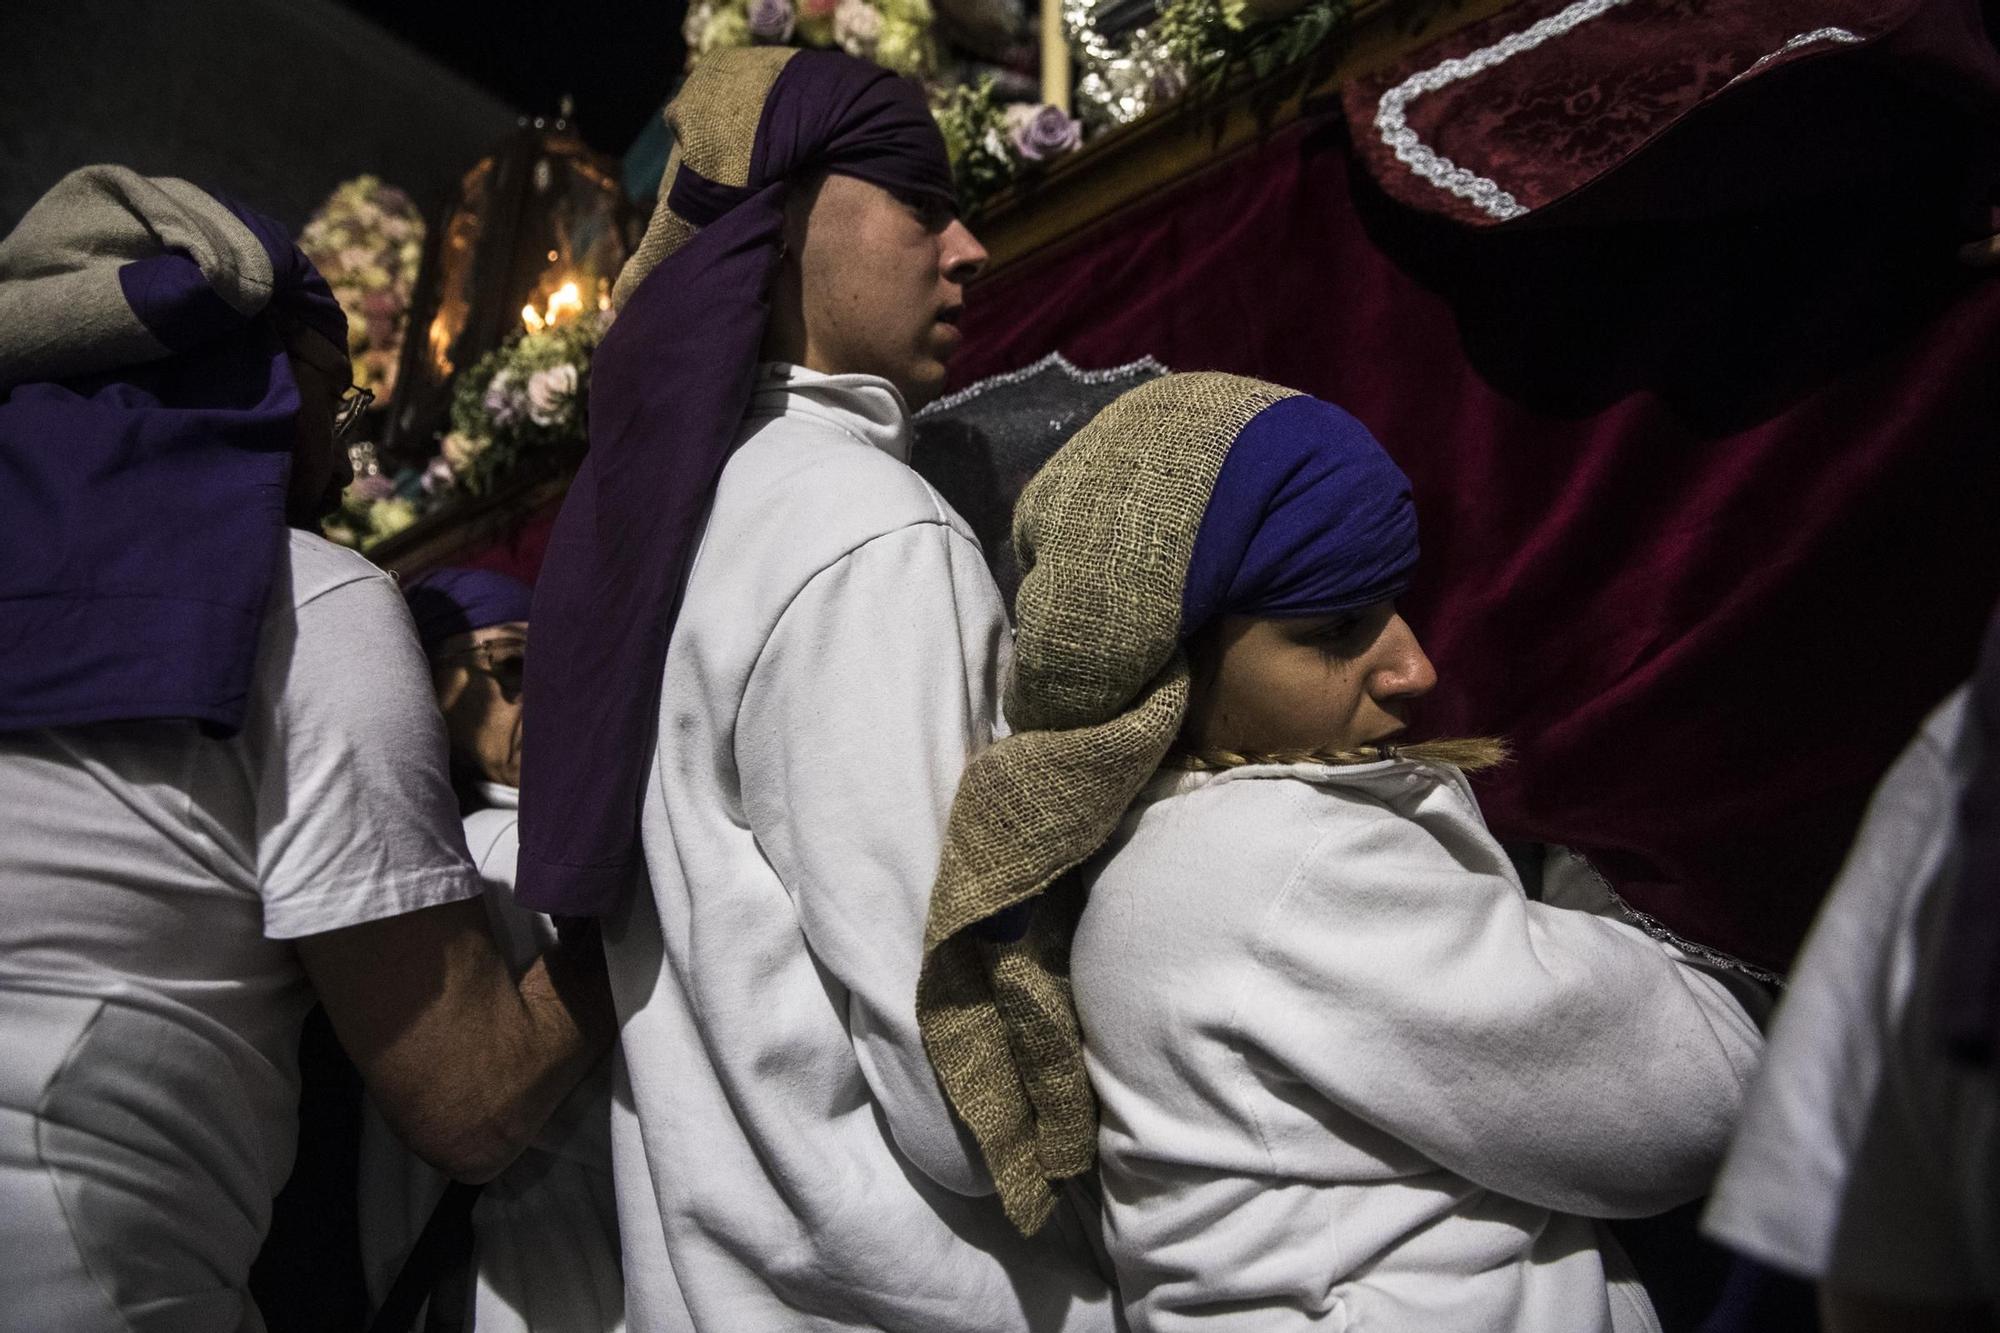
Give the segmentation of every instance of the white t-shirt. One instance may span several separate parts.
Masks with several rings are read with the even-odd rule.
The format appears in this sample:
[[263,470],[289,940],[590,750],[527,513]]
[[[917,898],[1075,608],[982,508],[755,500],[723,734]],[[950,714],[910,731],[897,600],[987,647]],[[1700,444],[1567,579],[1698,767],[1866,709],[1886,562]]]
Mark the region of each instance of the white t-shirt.
[[1941,1304],[2000,1300],[2000,1092],[1992,1073],[1957,1066],[1942,1051],[1932,1008],[1937,958],[1957,857],[1956,824],[1959,797],[1980,756],[1962,688],[1934,712],[1879,786],[1846,864],[1814,926],[1772,1030],[1768,1056],[1752,1089],[1743,1124],[1704,1219],[1708,1234],[1744,1253],[1803,1277],[1828,1279],[1884,1298]]
[[446,771],[445,735],[410,618],[391,579],[357,554],[295,530],[280,564],[262,630],[245,726],[234,738],[211,738],[187,722],[121,723],[0,736],[0,1095],[0,1158],[42,1163],[61,1198],[77,1246],[121,1309],[207,1285],[241,1286],[269,1221],[271,1200],[292,1169],[297,1115],[296,1043],[313,995],[292,940],[477,895]]
[[1111,1330],[1116,1311],[1083,1237],[1054,1224],[1025,1240],[1005,1220],[974,1143],[958,1128],[921,1047],[914,1001],[924,922],[947,814],[967,756],[991,738],[1007,623],[975,537],[906,462],[911,434],[901,399],[885,380],[766,366],[714,501],[664,667],[657,760],[642,808],[648,882],[606,926],[606,949],[621,1026],[623,1088],[614,1092],[613,1131],[630,1319],[635,1328],[993,1333]]

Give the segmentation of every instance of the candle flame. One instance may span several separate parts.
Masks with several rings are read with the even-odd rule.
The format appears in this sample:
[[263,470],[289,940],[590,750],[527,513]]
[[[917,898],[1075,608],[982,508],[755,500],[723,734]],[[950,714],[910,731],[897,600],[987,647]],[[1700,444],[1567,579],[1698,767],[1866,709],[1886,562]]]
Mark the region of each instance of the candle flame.
[[532,302],[522,308],[522,322],[530,333],[539,333],[581,313],[584,307],[578,284],[573,280],[568,280],[549,295],[545,307],[539,312]]
[[583,306],[578,286],[575,281],[566,281],[549,299],[544,317],[545,323],[553,325],[563,318],[572,317],[581,313]]

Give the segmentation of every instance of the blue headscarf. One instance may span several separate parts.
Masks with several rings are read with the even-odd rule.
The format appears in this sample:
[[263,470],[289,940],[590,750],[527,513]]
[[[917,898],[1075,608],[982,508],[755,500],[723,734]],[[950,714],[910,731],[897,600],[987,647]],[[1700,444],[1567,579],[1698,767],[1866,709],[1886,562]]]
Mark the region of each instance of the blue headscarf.
[[328,287],[277,224],[179,181],[102,165],[77,170],[50,190],[0,243],[0,701],[0,731],[121,720],[192,718],[218,734],[234,733],[243,721],[263,614],[286,538],[285,504],[301,399],[276,321],[312,329],[344,354],[346,323]]
[[1409,482],[1362,423],[1338,407],[1308,396],[1294,396],[1263,409],[1240,433],[1226,455],[1197,534],[1182,598],[1181,638],[1185,641],[1218,617],[1230,615],[1282,618],[1331,616],[1391,600],[1406,590],[1419,554],[1416,518]]
[[496,571],[448,566],[435,570],[406,586],[405,597],[426,656],[434,656],[443,642],[454,636],[497,625],[529,621],[533,592],[528,584]]

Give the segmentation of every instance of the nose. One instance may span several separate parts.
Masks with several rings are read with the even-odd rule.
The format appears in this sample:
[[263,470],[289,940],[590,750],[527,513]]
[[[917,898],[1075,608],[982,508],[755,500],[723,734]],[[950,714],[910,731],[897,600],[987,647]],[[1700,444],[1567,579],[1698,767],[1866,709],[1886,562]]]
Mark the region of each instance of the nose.
[[1374,682],[1378,698],[1407,700],[1418,698],[1430,692],[1437,684],[1437,673],[1411,627],[1400,615],[1395,615],[1384,631],[1385,658],[1375,674]]
[[962,221],[954,218],[939,236],[941,269],[948,280],[961,286],[970,283],[983,271],[989,258],[988,252]]

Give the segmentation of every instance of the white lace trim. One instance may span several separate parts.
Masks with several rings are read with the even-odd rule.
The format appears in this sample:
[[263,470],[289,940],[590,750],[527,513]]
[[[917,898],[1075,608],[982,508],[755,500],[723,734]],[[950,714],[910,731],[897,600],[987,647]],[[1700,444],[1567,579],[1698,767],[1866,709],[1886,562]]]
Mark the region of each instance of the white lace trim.
[[[1470,202],[1490,216],[1503,221],[1523,216],[1531,211],[1495,181],[1460,166],[1425,144],[1407,122],[1407,107],[1414,99],[1490,69],[1625,4],[1630,0],[1578,0],[1562,10],[1492,44],[1411,75],[1381,95],[1374,121],[1380,139],[1414,175],[1438,188]],[[1852,31],[1837,27],[1823,27],[1794,35],[1777,50],[1764,55],[1731,80],[1731,85],[1801,48],[1825,42],[1853,44],[1866,40]]]
[[1522,216],[1531,211],[1494,181],[1457,165],[1424,143],[1407,123],[1406,108],[1413,99],[1483,72],[1565,33],[1631,0],[1582,0],[1490,45],[1416,73],[1383,93],[1373,122],[1382,141],[1415,175],[1440,189],[1471,202],[1493,218],[1504,220]]
[[930,403],[914,415],[918,421],[949,411],[981,396],[991,390],[1021,382],[1034,376],[1052,365],[1062,371],[1072,382],[1089,385],[1107,383],[1142,373],[1161,375],[1168,373],[1167,368],[1151,356],[1121,366],[1097,370],[1081,370],[1059,352],[1052,352],[1027,367],[989,377]]
[[1789,39],[1776,50],[1761,57],[1730,81],[1731,85],[1753,74],[1775,61],[1805,47],[1827,42],[1842,44],[1858,44],[1866,39],[1849,29],[1827,26],[1800,33]]

